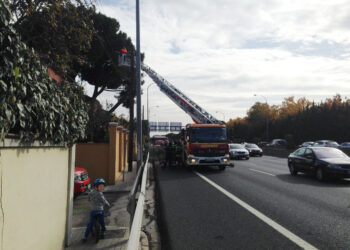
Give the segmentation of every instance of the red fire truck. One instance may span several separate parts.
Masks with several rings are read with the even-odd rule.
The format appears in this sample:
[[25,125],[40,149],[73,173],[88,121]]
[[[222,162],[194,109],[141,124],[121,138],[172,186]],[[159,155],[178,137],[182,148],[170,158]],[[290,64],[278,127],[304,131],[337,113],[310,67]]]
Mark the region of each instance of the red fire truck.
[[226,135],[226,126],[219,124],[188,124],[184,132],[182,137],[183,143],[183,161],[186,166],[218,166],[220,170],[224,170],[229,164],[229,148]]

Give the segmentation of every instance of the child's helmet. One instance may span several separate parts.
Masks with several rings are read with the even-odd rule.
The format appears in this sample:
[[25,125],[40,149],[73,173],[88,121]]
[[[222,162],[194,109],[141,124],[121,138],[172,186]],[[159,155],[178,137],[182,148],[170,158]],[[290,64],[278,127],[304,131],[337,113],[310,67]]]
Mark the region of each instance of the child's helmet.
[[106,183],[104,179],[103,178],[99,178],[97,179],[93,182],[94,187],[95,186],[99,186],[97,185],[102,184],[106,185]]

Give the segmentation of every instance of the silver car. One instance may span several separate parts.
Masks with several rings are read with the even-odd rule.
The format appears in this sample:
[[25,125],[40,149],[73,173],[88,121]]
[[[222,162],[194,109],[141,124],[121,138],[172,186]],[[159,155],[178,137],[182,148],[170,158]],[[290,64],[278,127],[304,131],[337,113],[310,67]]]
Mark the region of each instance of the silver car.
[[330,147],[339,148],[339,144],[337,142],[329,140],[319,140],[315,142],[312,146],[313,147]]
[[247,149],[245,149],[244,145],[240,144],[229,144],[229,154],[231,159],[244,159],[248,160],[249,158],[249,153]]

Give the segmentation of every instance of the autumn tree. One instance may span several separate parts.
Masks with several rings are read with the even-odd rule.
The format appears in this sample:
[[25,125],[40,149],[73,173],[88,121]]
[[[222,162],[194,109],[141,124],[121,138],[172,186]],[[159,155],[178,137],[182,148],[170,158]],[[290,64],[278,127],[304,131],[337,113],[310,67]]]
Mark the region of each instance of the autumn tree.
[[[271,138],[286,138],[291,142],[300,143],[304,141],[311,141],[321,139],[327,139],[339,141],[350,141],[350,130],[348,129],[350,125],[350,100],[342,97],[339,93],[333,97],[317,103],[309,101],[304,97],[296,100],[293,96],[285,98],[280,105],[268,106],[269,118],[270,122],[269,129]],[[250,141],[254,140],[256,142],[264,138],[264,131],[262,128],[262,123],[264,110],[261,103],[255,103],[249,110],[246,117],[230,120],[227,124],[228,135],[231,140],[238,141]]]

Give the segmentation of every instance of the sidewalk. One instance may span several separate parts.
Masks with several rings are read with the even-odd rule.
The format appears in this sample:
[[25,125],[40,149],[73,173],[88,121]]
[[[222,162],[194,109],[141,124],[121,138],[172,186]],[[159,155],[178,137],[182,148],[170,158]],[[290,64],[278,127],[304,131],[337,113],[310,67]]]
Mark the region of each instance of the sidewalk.
[[111,204],[111,208],[105,210],[106,217],[105,220],[107,230],[105,234],[105,239],[102,239],[95,245],[94,238],[90,235],[86,243],[82,243],[82,239],[89,219],[90,205],[87,198],[87,195],[81,195],[74,200],[73,215],[72,242],[71,246],[65,249],[74,250],[100,249],[107,250],[118,250],[125,249],[129,236],[130,216],[127,211],[128,197],[136,176],[136,162],[133,163],[133,172],[125,172],[124,181],[122,176],[119,178],[118,183],[114,185],[106,186],[104,193],[105,197]]

